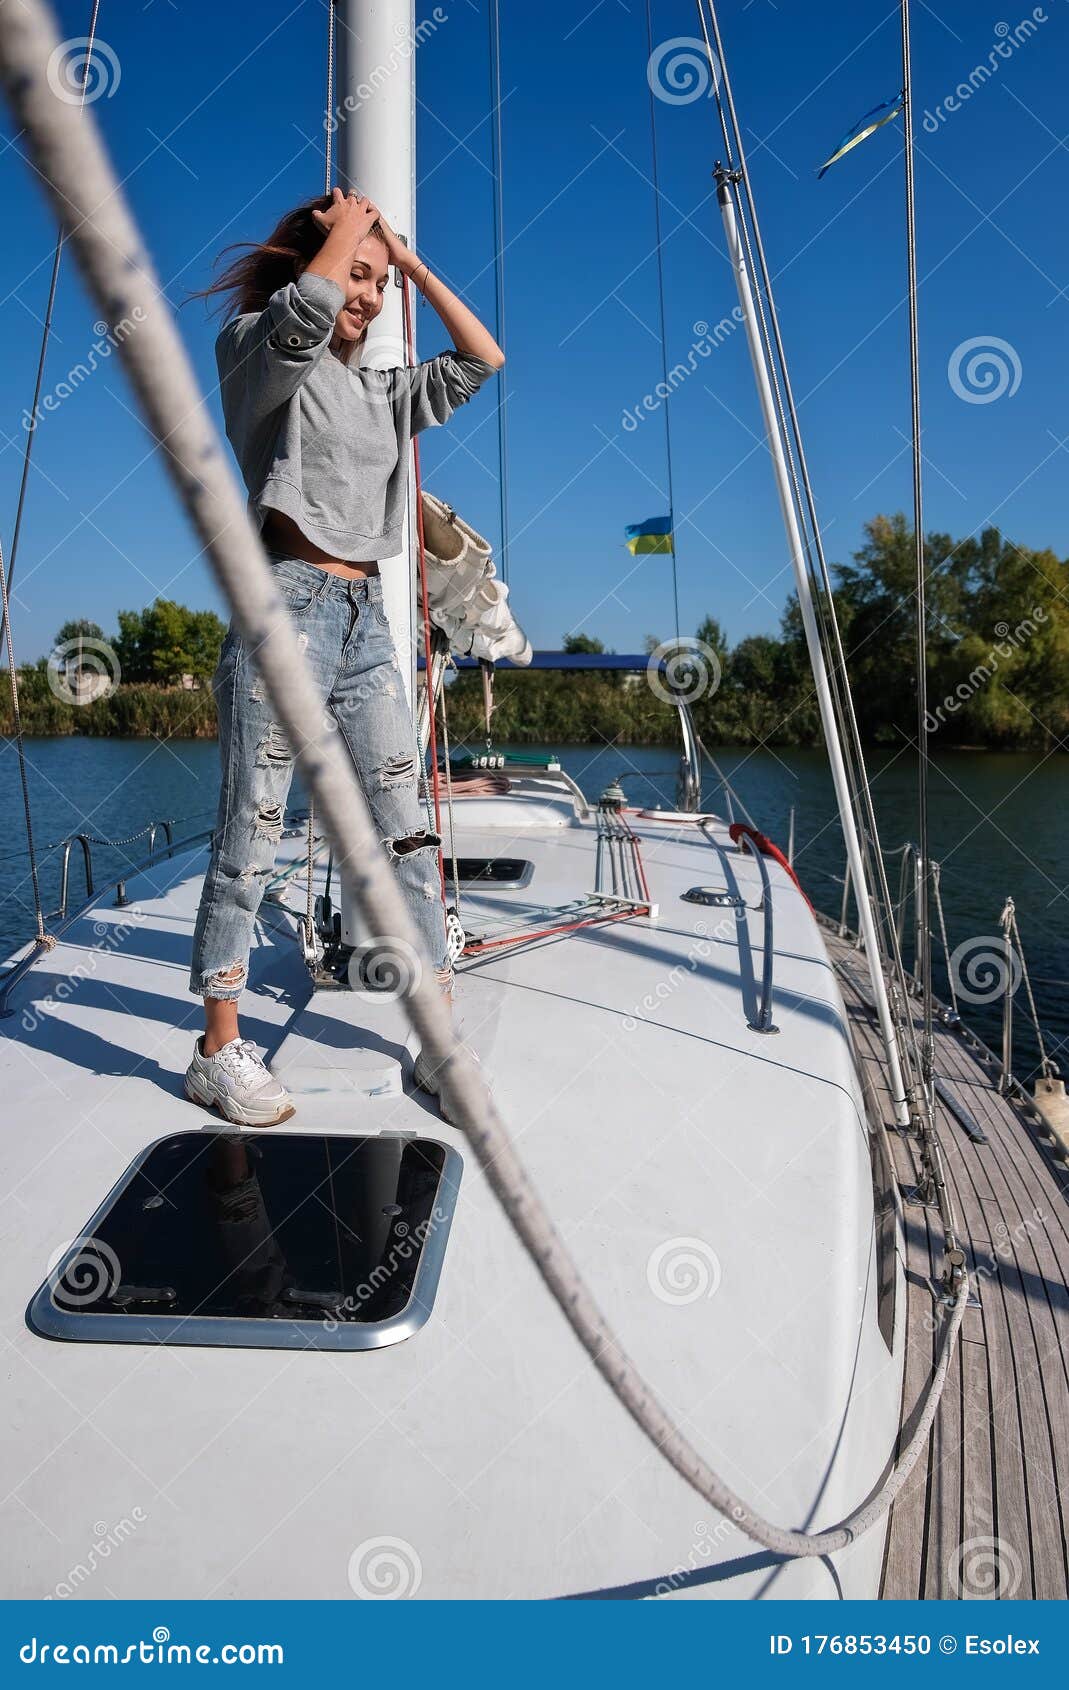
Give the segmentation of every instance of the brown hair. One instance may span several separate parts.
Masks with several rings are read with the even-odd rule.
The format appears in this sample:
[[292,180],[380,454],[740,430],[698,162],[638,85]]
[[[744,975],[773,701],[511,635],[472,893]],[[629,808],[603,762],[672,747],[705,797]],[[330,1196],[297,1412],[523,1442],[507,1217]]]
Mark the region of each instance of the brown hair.
[[[294,280],[320,250],[326,235],[311,213],[327,210],[332,203],[331,195],[320,195],[285,213],[266,241],[238,243],[223,250],[229,252],[247,247],[240,257],[235,258],[209,287],[191,294],[191,298],[209,298],[220,294],[224,299],[226,320],[237,315],[263,312],[272,294]],[[384,240],[381,226],[376,220],[368,234]]]

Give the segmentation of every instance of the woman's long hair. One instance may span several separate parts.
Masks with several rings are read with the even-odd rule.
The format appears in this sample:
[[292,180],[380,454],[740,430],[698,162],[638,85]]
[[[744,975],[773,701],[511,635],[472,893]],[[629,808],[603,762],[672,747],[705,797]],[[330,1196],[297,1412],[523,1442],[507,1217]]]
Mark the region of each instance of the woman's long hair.
[[[294,280],[320,250],[327,235],[312,216],[313,210],[325,211],[332,203],[331,195],[321,195],[298,206],[284,215],[265,242],[238,243],[223,250],[227,252],[248,248],[235,258],[207,289],[194,291],[192,298],[222,297],[226,320],[241,314],[262,312],[276,291]],[[381,226],[376,221],[368,233],[382,238]]]

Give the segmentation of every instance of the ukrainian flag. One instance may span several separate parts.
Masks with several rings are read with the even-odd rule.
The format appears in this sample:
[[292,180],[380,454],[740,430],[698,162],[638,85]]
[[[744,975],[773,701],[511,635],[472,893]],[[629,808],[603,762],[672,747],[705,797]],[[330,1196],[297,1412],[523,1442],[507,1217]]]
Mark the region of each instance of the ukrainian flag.
[[900,91],[897,95],[873,108],[848,130],[837,148],[817,171],[818,180],[822,178],[829,168],[847,153],[871,135],[879,128],[892,121],[899,115],[904,105],[904,92]]
[[628,550],[634,555],[647,554],[661,554],[674,555],[674,542],[671,514],[667,516],[652,518],[640,523],[627,526],[625,532]]

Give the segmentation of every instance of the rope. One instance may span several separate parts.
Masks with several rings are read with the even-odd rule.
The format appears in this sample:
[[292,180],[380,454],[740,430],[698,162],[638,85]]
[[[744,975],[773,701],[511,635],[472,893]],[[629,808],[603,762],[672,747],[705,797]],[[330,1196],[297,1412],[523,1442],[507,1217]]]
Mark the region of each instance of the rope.
[[[375,829],[352,765],[324,727],[322,707],[294,629],[269,574],[262,551],[195,378],[94,125],[51,96],[43,70],[58,42],[43,0],[8,0],[0,9],[0,73],[16,120],[24,130],[37,172],[67,225],[89,291],[102,310],[116,316],[142,309],[141,330],[118,347],[149,428],[162,447],[166,467],[234,613],[239,633],[253,647],[275,712],[351,881],[360,912],[374,932],[392,935],[421,955],[420,939],[390,864],[376,846]],[[885,1513],[917,1462],[935,1415],[966,1304],[968,1280],[963,1275],[911,1443],[879,1491],[837,1526],[812,1534],[784,1530],[752,1511],[698,1454],[646,1385],[589,1293],[519,1157],[474,1062],[453,1031],[450,1012],[429,967],[409,971],[403,998],[432,1068],[441,1070],[453,1120],[467,1138],[491,1188],[571,1329],[614,1395],[662,1456],[702,1498],[771,1551],[788,1556],[823,1556],[851,1543]]]
[[306,846],[306,900],[305,923],[307,943],[310,949],[314,944],[314,909],[315,809],[314,800],[310,796],[308,808]]
[[[1058,1067],[1048,1055],[1039,1019],[1016,916],[1015,902],[1008,897],[999,923],[1009,943],[1014,946],[1021,968],[1021,972],[1040,1056],[1041,1075],[1045,1079],[1058,1076]],[[1012,970],[1008,973],[1006,990],[1010,992],[1012,988]]]
[[453,877],[454,908],[459,921],[461,910],[461,897],[460,880],[456,847],[456,833],[453,800],[453,788],[446,694],[443,675],[443,683],[441,693],[441,713],[443,748],[443,763],[445,779],[446,801],[449,826],[450,857]]
[[[504,345],[505,327],[502,140],[501,105],[501,38],[498,0],[492,0],[488,9],[491,123],[491,167],[493,187],[493,229],[495,284],[495,337],[499,345]],[[499,465],[500,579],[508,583],[509,545],[509,467],[507,439],[507,371],[503,367],[496,376],[496,403]]]
[[[414,436],[411,443],[413,461],[418,565],[425,667],[425,681],[428,691],[428,712],[429,746],[435,828],[439,840],[438,861],[443,912],[443,919],[447,919],[447,893],[442,836],[441,794],[437,755],[436,724],[436,701],[433,694],[433,644],[427,583],[425,538],[422,503],[422,484],[419,442]],[[402,307],[407,358],[410,367],[415,364],[415,354],[409,279],[405,274],[402,278]]]
[[[132,843],[164,825],[162,821],[148,824],[137,832],[120,839],[112,839],[86,834],[80,835],[91,843],[102,847],[121,848]],[[208,811],[202,811],[190,816],[179,818],[183,822],[190,820],[199,815],[209,813]],[[170,818],[171,825],[175,826],[176,818]],[[48,849],[57,848],[53,846]]]
[[941,865],[933,861],[932,866],[932,885],[941,937],[950,998],[954,1013],[958,1015],[958,1004],[954,980],[954,971],[951,964],[943,904],[941,894]]
[[330,196],[333,184],[333,136],[336,119],[334,115],[335,96],[334,91],[336,16],[335,5],[337,0],[327,0],[328,23],[326,57],[325,132],[325,163],[324,194]]
[[464,955],[472,955],[507,946],[520,946],[543,938],[557,936],[577,931],[587,927],[634,919],[635,912],[631,909],[586,917],[572,922],[560,923],[536,930],[524,930],[515,934],[489,939],[468,939]]

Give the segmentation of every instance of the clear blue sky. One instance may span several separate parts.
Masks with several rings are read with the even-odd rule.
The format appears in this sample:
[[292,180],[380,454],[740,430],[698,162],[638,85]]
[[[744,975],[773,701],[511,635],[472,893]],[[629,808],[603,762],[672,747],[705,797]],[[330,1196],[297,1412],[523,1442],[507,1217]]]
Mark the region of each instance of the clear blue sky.
[[[514,600],[535,644],[555,645],[566,630],[586,629],[621,651],[672,631],[668,559],[632,560],[623,548],[623,525],[666,509],[664,431],[658,414],[629,433],[620,420],[660,379],[643,0],[506,2],[502,5],[507,319]],[[817,183],[814,168],[856,118],[899,86],[897,8],[887,0],[723,0],[722,20],[831,558],[846,559],[872,513],[905,507],[909,497],[900,127],[885,128]],[[1067,552],[1065,392],[1069,270],[1064,89],[1069,37],[1066,0],[1046,0],[1038,30],[933,134],[919,128],[919,235],[929,526],[961,535],[995,522],[1021,544]],[[209,280],[211,257],[229,241],[264,235],[282,210],[320,186],[324,0],[279,0],[269,6],[103,0],[99,30],[122,70],[117,89],[93,105],[172,302]],[[22,660],[46,651],[61,620],[83,614],[112,631],[117,610],[164,596],[220,609],[220,599],[137,418],[114,358],[43,422],[18,568],[14,627]],[[682,629],[714,612],[732,637],[776,627],[790,579],[742,334],[733,335],[704,361],[671,401]],[[419,247],[430,262],[492,322],[493,294],[485,0],[442,0],[447,20],[419,51]],[[709,172],[719,150],[711,101],[658,105],[670,365],[687,357],[698,322],[715,323],[735,304]],[[6,237],[0,251],[0,525],[8,548],[53,235],[47,211],[5,118],[0,159]],[[915,6],[916,109],[933,111],[1032,9],[1021,0],[920,0]],[[498,532],[495,408],[484,393],[447,429],[425,437],[426,481],[489,535]],[[952,390],[947,361],[964,340],[1004,340],[1020,362],[1020,388],[990,404],[967,403]],[[87,355],[95,318],[66,260],[45,391]],[[181,328],[206,387],[214,386],[213,325],[199,302],[181,309]],[[695,10],[686,0],[654,0],[655,41],[695,36]],[[60,0],[63,34],[84,34],[89,0]],[[423,357],[447,342],[426,306],[418,319]]]

